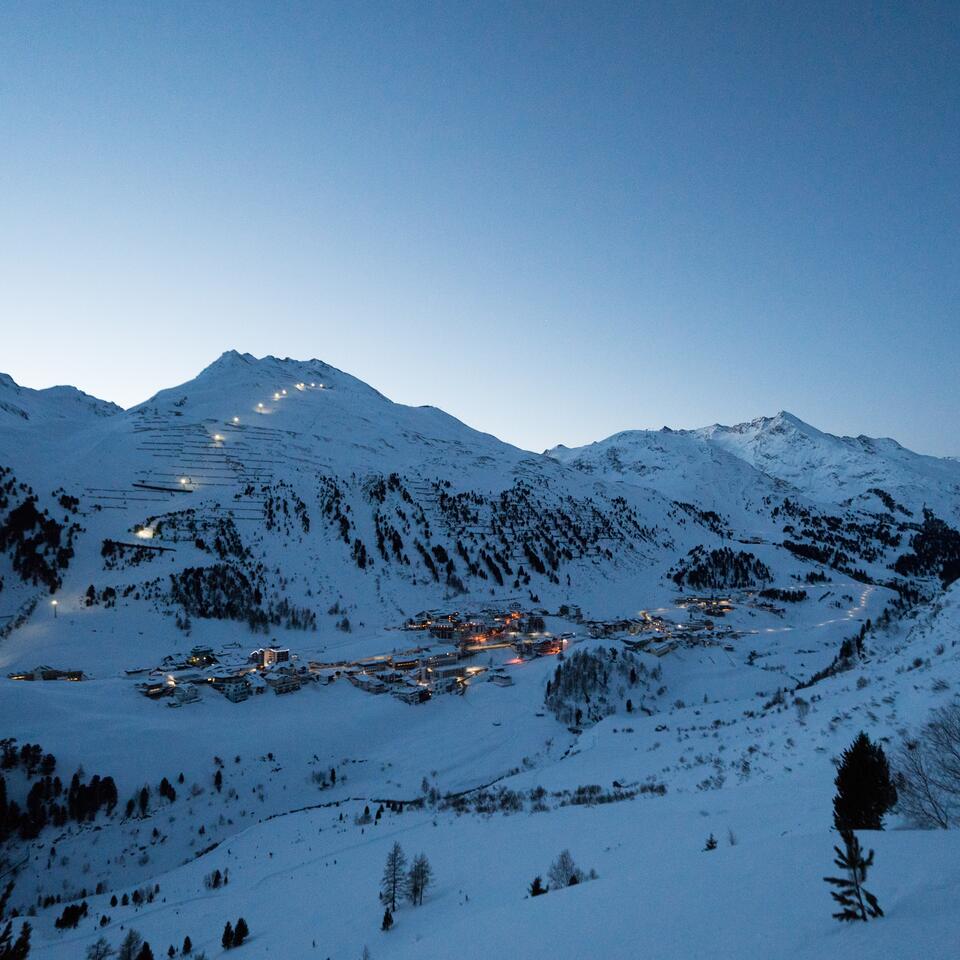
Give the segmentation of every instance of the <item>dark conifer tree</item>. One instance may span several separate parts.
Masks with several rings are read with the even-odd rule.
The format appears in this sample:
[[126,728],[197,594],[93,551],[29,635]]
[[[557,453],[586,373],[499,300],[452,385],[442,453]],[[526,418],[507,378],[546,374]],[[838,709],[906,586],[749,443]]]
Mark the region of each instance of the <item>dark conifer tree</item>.
[[843,753],[835,782],[837,792],[833,800],[835,825],[838,831],[864,829],[882,829],[884,814],[897,802],[897,792],[891,776],[887,759],[881,746],[872,743],[867,735],[861,731],[847,750]]
[[191,954],[192,950],[192,942],[190,936],[185,936],[182,947],[181,951],[183,955],[187,955]]
[[245,940],[249,934],[249,930],[246,921],[241,917],[238,919],[234,929],[234,946],[240,946]]
[[225,949],[229,949],[233,947],[234,943],[234,934],[233,927],[230,921],[227,921],[223,932],[221,941],[222,945]]
[[396,910],[396,904],[404,889],[406,878],[405,874],[406,858],[399,844],[395,842],[388,855],[381,880],[381,898],[390,910]]
[[708,837],[704,847],[704,851],[711,851],[717,848],[718,843],[714,835],[711,833]]
[[832,897],[840,906],[840,910],[832,915],[840,921],[865,921],[883,916],[883,912],[878,903],[876,897],[861,885],[867,880],[867,870],[873,863],[874,851],[870,850],[868,856],[864,859],[859,842],[852,830],[842,830],[841,834],[844,844],[844,849],[834,846],[836,857],[834,862],[839,868],[846,871],[846,877],[824,877],[825,881],[838,888],[830,892]]
[[533,897],[545,894],[548,890],[543,885],[542,879],[538,874],[534,879],[528,888],[528,892],[531,897]]
[[25,960],[29,956],[31,927],[26,922],[21,929],[15,941],[12,940],[12,923],[8,922],[0,934],[0,960]]
[[386,931],[390,930],[393,924],[393,916],[388,906],[385,910],[382,922],[382,930]]

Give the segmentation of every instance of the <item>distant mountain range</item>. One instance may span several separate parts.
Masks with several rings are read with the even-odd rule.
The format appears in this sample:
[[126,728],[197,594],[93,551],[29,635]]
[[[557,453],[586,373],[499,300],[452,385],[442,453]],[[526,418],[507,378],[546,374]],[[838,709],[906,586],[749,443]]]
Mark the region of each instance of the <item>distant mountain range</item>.
[[[575,595],[585,608],[607,613],[635,609],[646,584],[676,575],[692,551],[750,550],[785,584],[833,568],[881,583],[896,580],[898,559],[909,554],[929,512],[952,528],[960,518],[960,461],[917,455],[891,440],[831,436],[786,413],[730,427],[716,425],[697,430],[626,431],[585,447],[532,454],[471,428],[436,408],[397,405],[363,382],[318,360],[260,359],[230,350],[191,380],[126,411],[67,386],[34,392],[0,376],[0,461],[7,489],[0,507],[0,573],[8,588],[0,594],[0,615],[13,618],[41,586],[75,593],[109,587],[163,612],[184,607],[183,570],[202,570],[191,615],[290,619],[289,608],[323,617],[330,610],[394,620],[426,607],[518,598],[529,603],[558,604]],[[39,526],[13,531],[9,517],[32,494],[39,513],[71,533],[69,550],[44,542]],[[945,559],[938,554],[911,570],[935,578]],[[39,577],[36,554],[57,569]],[[230,607],[225,598],[231,590],[250,593]],[[139,545],[108,556],[113,544]]]

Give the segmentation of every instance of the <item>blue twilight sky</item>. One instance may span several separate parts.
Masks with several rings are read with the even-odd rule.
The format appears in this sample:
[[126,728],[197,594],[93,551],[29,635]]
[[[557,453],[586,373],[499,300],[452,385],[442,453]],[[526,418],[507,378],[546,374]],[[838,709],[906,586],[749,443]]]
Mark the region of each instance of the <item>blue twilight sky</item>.
[[22,0],[0,5],[0,368],[28,387],[67,382],[126,406],[192,376],[226,349],[325,360],[366,380],[397,401],[438,405],[474,426],[531,449],[588,442],[621,429],[731,422],[786,409],[831,432],[890,435],[923,452],[960,456],[960,4],[825,2],[506,3],[120,2]]

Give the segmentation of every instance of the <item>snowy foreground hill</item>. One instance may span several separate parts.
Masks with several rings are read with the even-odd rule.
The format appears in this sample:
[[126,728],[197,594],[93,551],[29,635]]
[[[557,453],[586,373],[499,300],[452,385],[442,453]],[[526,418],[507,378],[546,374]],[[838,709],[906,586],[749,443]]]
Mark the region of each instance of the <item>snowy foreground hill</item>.
[[[867,883],[887,915],[868,924],[837,924],[823,875],[832,874],[835,760],[862,729],[894,759],[901,745],[960,690],[960,461],[918,456],[891,440],[832,437],[785,413],[732,427],[626,432],[583,448],[530,453],[473,430],[435,408],[405,408],[322,361],[262,360],[230,351],[192,380],[125,411],[68,387],[33,392],[0,375],[0,733],[3,743],[0,809],[0,910],[31,927],[31,957],[82,958],[100,937],[116,949],[133,928],[157,957],[190,941],[192,956],[375,957],[738,957],[957,956],[960,848],[955,831],[921,831],[902,808],[890,812],[885,831],[860,834],[877,855]],[[393,843],[428,858],[434,874],[420,904],[398,903],[392,930],[382,931],[381,872]],[[583,881],[561,889],[548,873],[567,848]],[[228,951],[220,935],[241,916],[251,933]],[[528,896],[537,875],[550,892]]]

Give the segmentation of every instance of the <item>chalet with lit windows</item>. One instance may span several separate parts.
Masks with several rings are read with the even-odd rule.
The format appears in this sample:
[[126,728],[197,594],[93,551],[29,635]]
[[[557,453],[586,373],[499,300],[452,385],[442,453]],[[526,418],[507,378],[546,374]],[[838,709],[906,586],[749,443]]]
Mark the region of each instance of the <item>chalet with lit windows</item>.
[[253,651],[250,656],[250,660],[262,668],[268,668],[280,664],[288,663],[291,659],[290,649],[276,646],[270,646]]

